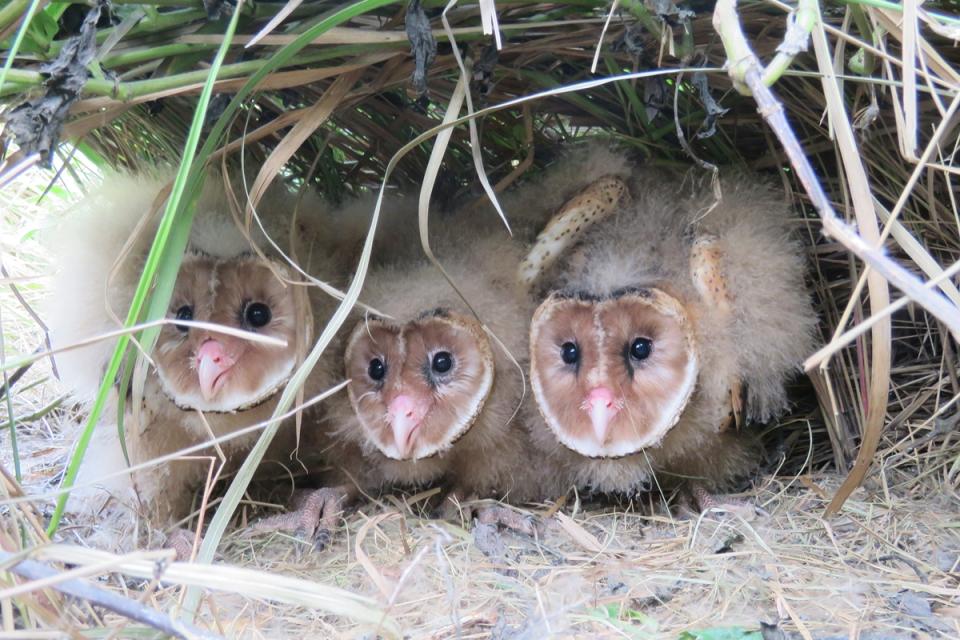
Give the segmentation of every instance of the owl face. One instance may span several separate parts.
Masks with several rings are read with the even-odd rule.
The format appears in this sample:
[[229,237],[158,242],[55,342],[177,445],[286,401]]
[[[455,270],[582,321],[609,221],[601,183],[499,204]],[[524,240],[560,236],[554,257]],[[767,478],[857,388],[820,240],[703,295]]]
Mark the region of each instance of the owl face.
[[539,409],[547,424],[562,444],[583,455],[593,457],[620,457],[656,444],[677,421],[688,401],[696,382],[698,362],[691,322],[679,301],[659,289],[630,289],[603,298],[553,293],[539,306],[531,322],[531,383]]
[[[281,285],[267,263],[254,257],[218,259],[199,254],[188,254],[184,259],[175,287],[168,314],[168,318],[209,322],[285,340],[287,347],[272,346],[184,325],[166,325],[160,334],[155,357],[160,380],[165,393],[181,408],[220,412],[231,412],[254,405],[271,396],[289,377],[295,365],[298,331],[308,330],[298,319],[294,287]],[[276,263],[273,267],[285,271]]]
[[345,354],[346,374],[351,381],[348,390],[350,401],[368,440],[389,458],[400,460],[417,460],[431,456],[448,448],[471,427],[492,389],[494,373],[493,355],[488,339],[476,321],[458,313],[441,309],[427,313],[401,326],[375,317],[361,321],[351,334]]

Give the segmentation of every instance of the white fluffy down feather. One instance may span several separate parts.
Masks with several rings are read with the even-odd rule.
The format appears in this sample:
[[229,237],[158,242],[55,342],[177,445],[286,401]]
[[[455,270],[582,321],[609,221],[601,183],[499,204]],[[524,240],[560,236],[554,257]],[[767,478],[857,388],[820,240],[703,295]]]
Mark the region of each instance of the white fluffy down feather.
[[[154,357],[164,375],[147,374],[141,402],[126,407],[125,436],[130,464],[138,464],[208,441],[211,434],[221,437],[266,420],[271,415],[277,396],[260,399],[281,384],[313,337],[313,317],[324,323],[335,302],[324,293],[280,280],[300,281],[255,226],[250,236],[268,260],[260,259],[232,218],[221,179],[210,175],[197,207],[194,225],[168,317],[181,317],[187,307],[190,317],[286,340],[287,348],[270,347],[194,328],[167,325],[162,329]],[[109,175],[101,185],[53,226],[46,238],[58,265],[44,311],[55,347],[68,346],[117,328],[128,308],[162,211],[158,196],[168,181],[164,176]],[[185,515],[216,454],[211,447],[190,459],[176,460],[131,475],[120,447],[115,421],[117,397],[112,397],[98,424],[78,480],[79,487],[73,500],[73,510],[98,514],[139,512],[164,525]],[[57,358],[62,380],[76,401],[89,405],[96,393],[117,340],[102,340],[90,346],[61,353]],[[328,207],[313,196],[300,205],[307,219],[299,234],[298,255],[309,256],[310,274],[325,280],[337,279],[341,270],[331,259],[329,236],[309,219]],[[269,234],[281,248],[288,245],[293,196],[280,187],[270,190],[258,209]],[[187,403],[184,390],[213,375],[202,390],[221,411],[202,414]],[[254,432],[221,445],[229,466],[238,462],[238,456],[257,436]],[[271,455],[287,459],[293,446],[291,429],[282,429]],[[330,383],[331,375],[321,364],[307,386],[310,396]],[[256,405],[247,408],[244,395]],[[253,302],[263,305],[250,311]]]

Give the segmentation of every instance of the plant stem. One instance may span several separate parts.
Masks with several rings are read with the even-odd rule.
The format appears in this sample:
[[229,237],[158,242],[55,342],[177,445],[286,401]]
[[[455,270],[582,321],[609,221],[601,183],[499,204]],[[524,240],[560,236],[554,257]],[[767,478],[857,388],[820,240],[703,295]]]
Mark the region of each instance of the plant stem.
[[[155,18],[142,20],[128,31],[125,37],[129,37],[144,34],[161,32],[170,29],[178,28],[201,18],[206,19],[206,12],[202,10],[189,9],[158,14]],[[115,28],[107,28],[96,31],[96,43],[101,44],[109,38],[114,32]],[[51,43],[47,55],[51,58],[58,54],[68,40],[58,40]]]
[[[871,25],[862,7],[858,5],[855,5],[850,7],[853,20],[863,39],[875,45],[877,39],[874,33]],[[862,66],[858,69],[851,68],[854,72],[867,77],[872,76],[876,66],[876,59],[873,53],[865,48],[861,48],[857,51],[862,57]]]
[[[345,321],[353,305],[345,300],[336,310],[311,351],[286,385],[273,415],[273,422],[268,425],[242,464],[208,527],[196,559],[197,563],[211,563],[216,550],[256,468],[279,427],[279,418],[291,405],[320,356],[335,333]],[[331,28],[354,17],[393,3],[393,0],[362,0],[332,12],[298,36],[294,41],[277,52],[247,82],[236,94],[214,126],[198,156],[204,162],[220,143],[227,126],[242,103],[264,77],[274,69],[286,64],[314,39]],[[183,616],[190,621],[197,614],[200,598],[199,590],[194,588],[188,591],[183,600]],[[362,273],[358,272],[346,295],[356,298],[363,280]],[[372,242],[372,235],[368,235],[367,243]],[[369,256],[369,249],[365,244],[365,252]]]
[[[197,105],[183,154],[183,160],[167,202],[167,206],[150,249],[125,322],[125,326],[133,326],[139,317],[149,293],[171,231],[180,232],[184,226],[189,231],[193,209],[189,195],[182,220],[177,220],[180,198],[185,189],[191,164],[194,160],[203,123],[214,85],[237,25],[243,0],[239,1],[228,25],[223,40],[207,74],[206,82]],[[114,383],[130,339],[130,334],[124,334],[119,338],[91,411],[66,470],[61,487],[69,489],[74,483],[94,430]],[[52,536],[56,532],[63,515],[70,493],[66,492],[59,497],[47,533]],[[184,247],[180,247],[178,259],[182,259]],[[173,279],[179,267],[179,260],[173,270]],[[162,296],[163,292],[157,291],[154,296]],[[172,290],[172,280],[168,288]],[[142,338],[141,345],[147,341]]]
[[208,50],[214,49],[219,45],[212,43],[208,44],[194,43],[174,43],[150,48],[130,50],[110,55],[104,58],[101,63],[102,67],[107,69],[138,64],[156,59],[176,56],[193,53],[198,53]]
[[[136,5],[148,4],[157,7],[180,7],[203,8],[202,0],[150,0],[148,3],[143,0],[111,0],[113,5],[117,5],[138,4]],[[86,0],[83,4],[91,5],[95,4],[95,0]]]
[[[15,477],[18,483],[22,481],[20,461],[16,427],[17,423],[12,402],[10,380],[5,367],[2,376],[4,395],[7,411],[10,436],[11,450],[14,465]],[[5,349],[2,322],[2,312],[0,312],[0,364],[5,364]]]
[[165,613],[146,607],[143,603],[102,588],[90,580],[78,578],[58,579],[62,573],[40,562],[21,558],[19,554],[0,550],[0,561],[7,566],[6,570],[25,579],[29,582],[47,582],[47,587],[75,598],[104,608],[128,619],[137,621],[161,632],[170,637],[186,639],[217,640],[220,636],[190,624],[175,620]]
[[30,0],[10,0],[8,4],[0,9],[0,33],[9,25],[23,15],[23,11]]
[[[901,12],[903,11],[903,4],[896,2],[892,2],[888,0],[836,0],[841,3],[846,4],[863,5],[878,8]],[[929,11],[925,11],[926,14],[940,22],[953,25],[960,25],[960,18],[944,14]]]
[[7,55],[2,71],[0,71],[0,90],[1,92],[7,75],[11,68],[33,16],[39,4],[39,0],[32,0],[25,16],[18,30],[13,43]]
[[[562,97],[564,99],[586,112],[591,114],[607,126],[616,127],[617,123],[611,121],[611,113],[582,96],[577,94],[569,94]],[[551,89],[564,83],[558,81],[556,77],[539,71],[527,70],[519,70],[515,72],[520,76],[528,78],[534,83],[542,88]]]
[[45,416],[58,407],[63,403],[67,396],[64,395],[57,398],[48,404],[34,412],[24,415],[15,417],[14,421],[0,424],[0,431],[14,427],[14,423],[22,424],[31,422]]
[[799,0],[796,11],[792,14],[793,19],[788,21],[788,26],[783,42],[778,48],[778,52],[774,59],[765,69],[763,75],[763,82],[765,86],[772,86],[791,65],[796,55],[804,51],[808,48],[810,34],[820,16],[817,0]]
[[[169,90],[203,82],[208,74],[208,70],[199,70],[145,80],[117,83],[107,80],[89,79],[82,90],[84,95],[114,97],[122,102],[161,91]],[[287,61],[279,67],[304,65],[352,54],[371,50],[371,45],[346,45],[339,47],[331,47]],[[8,79],[11,86],[5,91],[0,91],[0,97],[21,92],[28,86],[41,86],[45,80],[40,72],[11,69]],[[260,58],[222,66],[218,80],[240,77],[259,71],[267,65],[269,59]],[[384,43],[380,48],[394,48],[403,47],[405,43]],[[172,47],[187,46],[196,47],[199,45],[190,45],[168,45]],[[208,45],[200,45],[202,49]]]
[[813,205],[821,216],[825,233],[839,241],[848,250],[865,262],[895,286],[918,302],[929,312],[947,325],[954,335],[960,335],[960,311],[943,296],[927,296],[919,279],[887,256],[881,248],[871,246],[836,214],[784,114],[782,105],[763,81],[765,77],[762,65],[750,48],[739,24],[739,17],[736,11],[736,0],[718,0],[715,8],[714,27],[720,33],[729,61],[735,60],[734,55],[741,56],[727,68],[734,82],[745,88],[756,100],[761,114],[779,139]]

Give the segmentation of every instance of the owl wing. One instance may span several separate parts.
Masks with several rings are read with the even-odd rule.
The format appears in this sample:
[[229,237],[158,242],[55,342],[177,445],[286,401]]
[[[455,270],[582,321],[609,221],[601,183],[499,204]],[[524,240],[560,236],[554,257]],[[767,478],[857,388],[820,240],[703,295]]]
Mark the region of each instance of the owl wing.
[[628,187],[620,178],[612,176],[603,176],[588,185],[564,203],[539,234],[533,246],[519,267],[517,277],[518,283],[526,290],[531,289],[542,276],[565,251],[576,242],[579,236],[590,226],[606,217],[630,199]]
[[[708,234],[701,234],[694,238],[690,255],[690,272],[692,281],[703,303],[714,310],[715,314],[724,321],[730,321],[733,311],[731,297],[728,290],[727,281],[722,268],[723,254],[718,237]],[[744,400],[742,381],[737,373],[728,373],[729,397],[729,405],[718,409],[720,431],[726,431],[734,424],[738,430],[742,425],[744,410],[743,404]]]

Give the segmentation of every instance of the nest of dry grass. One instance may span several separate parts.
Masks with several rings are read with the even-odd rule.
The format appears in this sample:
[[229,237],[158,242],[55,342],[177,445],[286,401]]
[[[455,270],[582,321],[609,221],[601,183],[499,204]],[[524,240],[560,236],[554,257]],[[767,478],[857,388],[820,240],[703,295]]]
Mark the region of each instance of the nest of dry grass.
[[[69,202],[105,167],[184,166],[184,154],[259,178],[313,186],[335,201],[368,188],[421,185],[433,146],[429,132],[469,87],[484,172],[498,191],[549,163],[566,141],[588,135],[608,135],[655,163],[747,168],[780,181],[793,199],[809,245],[810,278],[827,347],[793,391],[794,412],[765,433],[770,459],[748,495],[769,514],[677,519],[652,508],[570,508],[536,541],[507,537],[501,557],[480,554],[468,529],[421,519],[414,500],[387,497],[347,519],[347,533],[328,555],[310,555],[291,539],[225,537],[217,564],[203,576],[160,563],[153,552],[124,558],[82,555],[83,531],[66,527],[57,536],[70,545],[45,548],[49,504],[36,496],[56,487],[77,430],[45,361],[34,366],[15,386],[5,409],[0,443],[5,476],[0,513],[0,569],[13,566],[25,551],[57,571],[76,566],[88,587],[92,576],[112,576],[99,587],[140,602],[140,607],[176,617],[184,585],[205,586],[196,625],[226,637],[405,633],[417,637],[541,637],[545,635],[631,637],[921,637],[958,635],[957,494],[960,460],[954,405],[960,395],[956,351],[958,291],[953,267],[960,257],[960,222],[955,191],[960,55],[953,43],[960,21],[939,3],[903,7],[879,0],[813,6],[767,1],[704,3],[615,2],[487,2],[450,9],[451,41],[435,0],[413,5],[371,0],[335,7],[316,2],[239,4],[192,0],[67,4],[13,0],[0,9],[0,38],[9,62],[0,82],[6,146],[0,174],[0,305],[5,363],[37,349],[43,330],[30,310],[42,294],[47,258],[34,238],[47,210]],[[124,629],[123,634],[156,626],[91,604],[93,595],[72,599],[35,581],[0,573],[0,614],[6,631]],[[453,127],[433,201],[461,206],[484,199],[467,125]],[[753,84],[741,41],[766,65],[774,104]],[[909,290],[891,315],[886,308],[902,296],[904,274],[932,286]],[[826,198],[809,187],[797,148],[813,168]],[[482,26],[492,7],[502,48]],[[778,104],[788,118],[789,132],[775,123]],[[578,83],[633,73],[575,90]],[[238,567],[263,573],[231,577]]]

